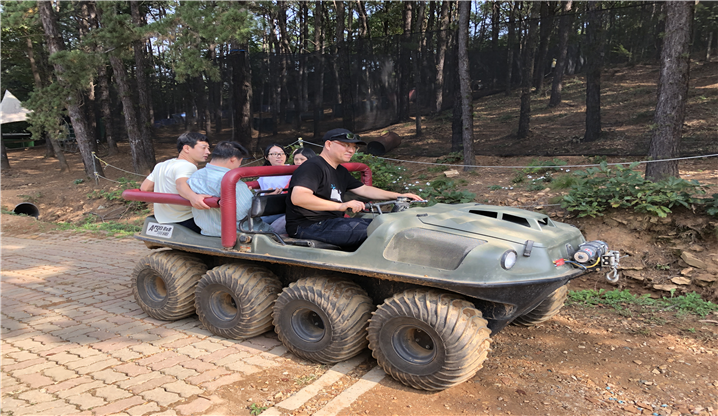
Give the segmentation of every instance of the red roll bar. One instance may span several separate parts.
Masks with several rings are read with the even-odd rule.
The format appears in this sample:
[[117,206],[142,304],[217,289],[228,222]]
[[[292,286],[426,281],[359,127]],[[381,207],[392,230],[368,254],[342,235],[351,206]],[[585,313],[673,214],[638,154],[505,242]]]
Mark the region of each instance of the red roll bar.
[[[221,197],[206,198],[204,202],[212,208],[220,208],[221,214],[222,245],[225,249],[234,247],[237,237],[236,222],[236,183],[243,178],[251,177],[291,175],[298,166],[274,166],[242,167],[231,170],[223,177],[221,185]],[[129,200],[157,203],[164,203],[191,206],[190,202],[177,194],[172,194],[140,191],[139,189],[124,190],[122,194],[124,199]],[[367,165],[360,163],[346,163],[341,165],[351,172],[357,171],[361,173],[361,182],[368,186],[372,186],[372,174],[370,169]],[[256,181],[251,181],[246,184],[253,189],[258,189],[259,185]]]

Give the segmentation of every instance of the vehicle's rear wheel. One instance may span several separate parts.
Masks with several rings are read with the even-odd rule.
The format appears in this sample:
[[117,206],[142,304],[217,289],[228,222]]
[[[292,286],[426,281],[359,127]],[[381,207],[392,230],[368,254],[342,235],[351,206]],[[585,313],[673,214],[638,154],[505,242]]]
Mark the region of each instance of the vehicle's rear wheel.
[[379,306],[370,321],[368,332],[369,346],[382,369],[398,381],[413,388],[432,391],[441,390],[457,385],[472,377],[481,368],[489,350],[490,334],[486,321],[474,305],[454,295],[432,291],[413,289],[393,296]]
[[367,345],[366,330],[368,320],[374,307],[366,292],[353,282],[335,279],[315,277],[302,279],[289,285],[279,296],[274,307],[274,326],[280,340],[289,350],[300,357],[321,363],[330,364],[346,360],[360,353]]
[[513,325],[527,327],[533,326],[546,321],[557,315],[564,304],[567,297],[568,287],[569,286],[565,285],[552,292],[548,297],[532,310],[516,318],[511,324]]
[[150,317],[160,320],[177,320],[191,315],[195,312],[194,303],[195,286],[206,271],[206,266],[198,259],[190,254],[173,251],[161,251],[149,255],[139,260],[132,273],[132,288],[135,299],[140,306]]
[[264,267],[240,263],[232,263],[219,266],[207,272],[198,283],[195,294],[195,304],[198,316],[203,325],[211,332],[222,337],[235,339],[248,338],[259,335],[271,329],[272,325],[272,306],[282,288],[280,281],[273,273]]

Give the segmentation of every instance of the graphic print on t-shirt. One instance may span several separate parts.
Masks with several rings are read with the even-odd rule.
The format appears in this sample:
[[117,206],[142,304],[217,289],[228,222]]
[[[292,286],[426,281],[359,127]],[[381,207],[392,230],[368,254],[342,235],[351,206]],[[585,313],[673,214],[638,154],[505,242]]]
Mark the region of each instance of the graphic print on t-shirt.
[[337,202],[341,203],[342,202],[341,193],[335,186],[334,184],[331,184],[331,188],[332,188],[330,196],[330,199]]

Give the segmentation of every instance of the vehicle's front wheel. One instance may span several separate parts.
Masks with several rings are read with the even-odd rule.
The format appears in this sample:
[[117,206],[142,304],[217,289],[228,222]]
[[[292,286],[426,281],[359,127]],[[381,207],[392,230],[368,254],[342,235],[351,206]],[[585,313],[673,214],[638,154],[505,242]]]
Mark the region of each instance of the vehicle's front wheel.
[[543,301],[531,311],[523,314],[510,323],[516,326],[530,327],[546,321],[557,315],[564,304],[567,297],[568,290],[568,286],[564,285],[553,292]]
[[433,391],[446,389],[468,380],[480,369],[489,351],[490,333],[487,322],[473,304],[450,294],[418,289],[414,289],[393,296],[379,306],[370,321],[368,332],[369,346],[382,369],[398,381],[413,388]]
[[194,301],[195,287],[207,267],[198,259],[190,254],[173,251],[160,251],[146,256],[139,260],[132,273],[132,288],[135,299],[140,306],[150,317],[160,320],[176,320],[191,315],[195,312]]
[[299,357],[325,364],[340,362],[355,356],[367,346],[366,334],[367,322],[374,307],[366,292],[353,282],[330,278],[316,277],[302,279],[289,285],[279,296],[274,307],[274,326],[280,340],[287,348]]
[[234,339],[250,338],[261,334],[271,329],[272,325],[272,307],[282,287],[278,278],[270,271],[264,267],[240,263],[232,263],[219,266],[207,272],[198,283],[195,294],[195,303],[198,316],[203,325],[211,332],[222,337]]

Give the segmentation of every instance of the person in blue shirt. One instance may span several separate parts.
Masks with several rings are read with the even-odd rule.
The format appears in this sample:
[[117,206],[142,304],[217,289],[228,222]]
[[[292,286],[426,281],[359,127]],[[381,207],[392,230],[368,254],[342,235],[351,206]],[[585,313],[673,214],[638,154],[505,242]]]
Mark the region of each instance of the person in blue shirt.
[[[191,175],[187,182],[191,189],[196,193],[209,195],[217,197],[221,197],[221,183],[225,174],[231,170],[240,167],[243,158],[249,156],[249,151],[237,142],[221,141],[212,151],[211,161],[203,168]],[[201,230],[201,235],[212,236],[221,236],[221,214],[219,208],[212,208],[208,210],[201,210],[193,208],[194,220]],[[244,182],[238,181],[236,185],[236,214],[238,222],[248,215],[251,205],[253,194]],[[271,229],[267,223],[259,222],[254,228],[260,231],[270,231]]]

